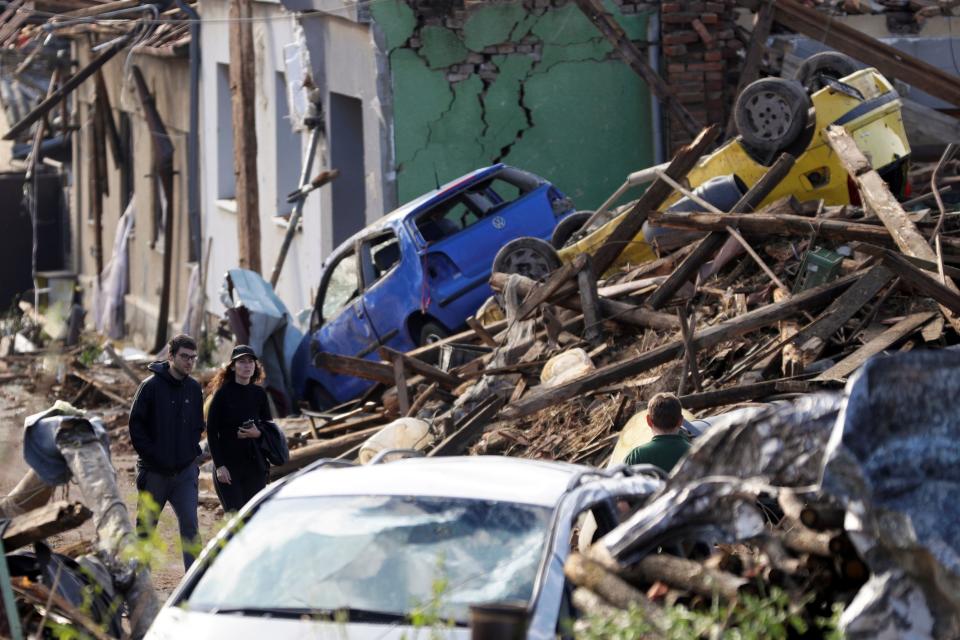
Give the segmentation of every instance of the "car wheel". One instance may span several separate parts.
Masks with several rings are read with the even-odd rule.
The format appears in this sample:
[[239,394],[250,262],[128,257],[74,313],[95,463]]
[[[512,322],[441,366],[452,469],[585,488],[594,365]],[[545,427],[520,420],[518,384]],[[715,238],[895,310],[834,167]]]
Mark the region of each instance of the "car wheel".
[[858,69],[857,63],[847,55],[840,53],[829,51],[815,54],[806,59],[797,69],[794,78],[804,86],[808,92],[814,92],[824,87],[823,76],[837,80],[851,74]]
[[790,145],[802,133],[808,122],[808,112],[812,105],[809,95],[799,82],[777,78],[765,78],[756,81],[747,86],[737,98],[734,114],[736,126],[745,144],[764,152],[776,152]]
[[493,272],[522,275],[535,280],[540,280],[546,277],[552,271],[561,266],[561,261],[555,249],[547,242],[538,238],[522,237],[510,241],[499,250],[494,259],[492,267]]
[[562,249],[573,236],[576,232],[580,230],[593,214],[591,211],[577,211],[564,218],[555,228],[551,237],[551,243],[554,248],[558,250]]
[[442,340],[450,335],[449,331],[444,327],[438,323],[434,322],[426,322],[420,330],[419,339],[419,345],[422,346],[438,342]]

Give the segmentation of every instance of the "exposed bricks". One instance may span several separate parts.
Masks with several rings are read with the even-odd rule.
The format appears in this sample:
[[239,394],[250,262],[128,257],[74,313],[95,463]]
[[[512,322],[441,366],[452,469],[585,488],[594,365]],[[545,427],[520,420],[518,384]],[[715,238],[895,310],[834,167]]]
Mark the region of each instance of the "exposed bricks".
[[[728,75],[736,76],[739,54],[743,45],[735,37],[734,32],[736,0],[695,0],[691,2],[668,1],[660,3],[661,43],[661,68],[665,80],[679,100],[697,120],[706,124],[717,122],[724,123],[734,100],[735,83],[727,83]],[[691,138],[671,113],[667,112],[670,148],[689,142]]]

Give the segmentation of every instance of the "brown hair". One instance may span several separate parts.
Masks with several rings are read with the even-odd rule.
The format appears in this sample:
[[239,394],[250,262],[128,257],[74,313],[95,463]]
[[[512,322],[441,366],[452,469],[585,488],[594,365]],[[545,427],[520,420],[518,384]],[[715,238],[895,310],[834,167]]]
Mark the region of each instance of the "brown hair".
[[671,431],[675,430],[680,426],[682,418],[682,408],[679,400],[673,393],[658,393],[651,398],[647,407],[648,416],[655,427],[660,430],[665,431]]
[[[207,396],[212,396],[225,384],[230,380],[234,379],[235,371],[235,360],[231,360],[219,369],[208,384],[206,390]],[[255,359],[255,369],[251,379],[251,383],[256,384],[261,384],[265,378],[265,373],[259,359]]]
[[187,348],[196,351],[197,349],[197,343],[192,337],[186,334],[178,334],[171,339],[168,344],[168,351],[171,356],[175,356],[181,348]]

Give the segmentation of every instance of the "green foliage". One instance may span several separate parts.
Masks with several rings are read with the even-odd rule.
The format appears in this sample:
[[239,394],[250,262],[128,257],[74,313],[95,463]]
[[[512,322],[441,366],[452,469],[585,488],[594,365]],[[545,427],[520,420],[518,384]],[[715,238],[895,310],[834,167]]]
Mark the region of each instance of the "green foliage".
[[80,363],[85,367],[89,367],[95,363],[100,356],[103,350],[101,346],[95,343],[89,342],[85,342],[82,349],[77,358]]
[[[709,610],[693,610],[681,605],[667,607],[665,611],[668,629],[664,637],[668,640],[685,640],[693,638],[716,640],[783,640],[794,635],[801,635],[810,631],[810,624],[802,615],[803,608],[809,601],[810,597],[799,603],[791,603],[788,593],[773,588],[767,596],[745,596],[733,603],[722,605],[715,599]],[[577,640],[630,640],[648,635],[655,629],[637,606],[611,616],[590,615],[576,627]],[[841,640],[843,636],[837,628],[842,606],[835,605],[832,617],[816,619],[813,624],[818,636],[835,640]]]
[[[414,638],[419,637],[419,630],[429,630],[429,640],[440,640],[445,636],[444,632],[455,626],[455,620],[443,617],[443,606],[446,595],[450,587],[449,579],[446,574],[445,560],[441,555],[438,559],[434,578],[431,585],[431,598],[424,603],[413,607],[410,614],[411,625],[417,629]],[[407,640],[405,634],[402,639]]]

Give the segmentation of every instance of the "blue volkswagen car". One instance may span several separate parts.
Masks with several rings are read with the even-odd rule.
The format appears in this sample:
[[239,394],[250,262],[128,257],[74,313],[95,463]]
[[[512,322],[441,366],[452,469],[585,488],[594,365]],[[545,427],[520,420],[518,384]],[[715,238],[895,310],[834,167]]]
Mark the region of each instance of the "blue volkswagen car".
[[570,199],[541,177],[500,163],[468,174],[418,198],[387,215],[341,244],[325,261],[308,332],[293,358],[292,373],[295,390],[315,408],[325,408],[356,398],[373,385],[372,381],[332,373],[314,366],[314,355],[320,351],[377,360],[380,345],[404,352],[456,332],[492,292],[488,283],[492,262],[501,246],[516,238],[531,237],[549,240],[556,224],[573,209]]

